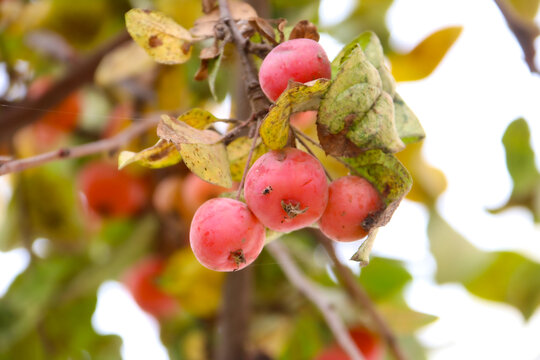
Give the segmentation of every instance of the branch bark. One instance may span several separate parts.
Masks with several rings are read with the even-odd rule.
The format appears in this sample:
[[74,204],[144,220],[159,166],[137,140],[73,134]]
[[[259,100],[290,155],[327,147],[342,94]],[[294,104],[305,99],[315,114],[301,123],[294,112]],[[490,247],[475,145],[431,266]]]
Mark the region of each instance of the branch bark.
[[352,271],[339,260],[336,254],[332,241],[329,239],[317,229],[309,229],[311,233],[315,236],[325,249],[333,263],[339,279],[351,299],[362,306],[364,310],[368,313],[373,321],[387,344],[395,359],[400,360],[406,360],[406,356],[399,346],[397,338],[382,316],[378,312],[375,305],[371,300],[363,288],[358,284]]
[[4,163],[0,163],[0,176],[10,173],[18,172],[45,164],[51,162],[59,160],[82,157],[102,152],[107,152],[116,151],[122,146],[152,127],[157,125],[159,121],[159,115],[154,115],[136,123],[114,137],[70,148],[64,148],[45,153],[32,157],[8,161]]
[[540,35],[540,29],[535,23],[526,20],[520,17],[511,7],[506,0],[494,0],[494,1],[500,10],[506,21],[508,26],[513,33],[521,47],[524,54],[525,60],[531,72],[540,73],[535,63],[536,50],[534,44],[535,39]]
[[363,360],[364,358],[355,344],[342,321],[331,304],[326,301],[309,279],[304,276],[293,260],[279,239],[265,246],[266,248],[276,260],[285,274],[292,284],[296,287],[319,309],[338,343],[351,359],[356,360]]
[[93,81],[94,73],[103,57],[116,48],[130,40],[130,36],[127,32],[123,32],[116,37],[87,58],[78,63],[74,64],[63,78],[51,86],[43,95],[36,99],[30,100],[26,100],[13,104],[3,105],[9,109],[4,112],[0,118],[0,127],[2,130],[0,134],[0,141],[9,140],[16,131],[22,127],[31,123],[42,117],[44,113],[59,104],[74,91],[84,84]]

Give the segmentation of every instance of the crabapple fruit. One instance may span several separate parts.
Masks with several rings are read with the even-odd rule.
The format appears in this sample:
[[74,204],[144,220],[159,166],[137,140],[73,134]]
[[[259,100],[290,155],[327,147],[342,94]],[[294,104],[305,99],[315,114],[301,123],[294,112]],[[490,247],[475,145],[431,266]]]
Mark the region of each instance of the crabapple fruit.
[[193,218],[190,229],[190,242],[193,252],[201,264],[212,270],[219,271],[233,271],[242,269],[253,262],[261,252],[265,241],[265,231],[264,227],[244,203],[233,199],[225,198],[216,198],[207,201],[197,210]]
[[244,191],[247,204],[263,225],[273,230],[284,232],[288,232],[302,228],[316,222],[324,212],[328,198],[328,185],[323,167],[316,158],[300,150],[293,148],[286,148],[281,150],[268,152],[259,158],[250,169],[246,177]]
[[[363,327],[348,330],[355,344],[366,360],[380,360],[384,358],[384,348],[379,337]],[[336,344],[334,344],[322,352],[315,360],[349,360],[349,357],[343,349]]]
[[321,78],[331,78],[331,66],[327,56],[324,50],[316,41],[310,39],[300,38],[286,41],[277,46],[266,56],[261,65],[259,72],[259,81],[263,91],[270,100],[275,101],[287,87],[289,80],[304,83]]
[[344,176],[334,181],[330,184],[328,205],[319,221],[320,230],[328,237],[334,240],[344,242],[348,242],[357,240],[367,235],[368,230],[365,221],[382,208],[383,204],[378,191],[366,179],[356,176]]
[[124,276],[123,282],[140,308],[158,318],[162,318],[175,312],[179,307],[175,299],[160,289],[158,285],[158,281],[164,270],[165,266],[165,261],[158,257],[149,257],[142,260],[129,269]]
[[101,215],[106,216],[120,217],[133,215],[140,211],[146,204],[148,200],[148,190],[146,184],[143,179],[135,176],[123,170],[118,170],[114,165],[103,162],[94,162],[85,166],[79,173],[79,185],[86,198],[89,208]]

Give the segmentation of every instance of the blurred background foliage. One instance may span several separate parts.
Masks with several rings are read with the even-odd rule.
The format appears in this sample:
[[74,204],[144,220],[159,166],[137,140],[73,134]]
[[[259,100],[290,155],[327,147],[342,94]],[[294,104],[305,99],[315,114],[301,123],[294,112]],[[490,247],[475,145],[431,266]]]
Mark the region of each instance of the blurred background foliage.
[[[198,264],[187,245],[187,230],[195,208],[208,198],[219,195],[223,190],[191,180],[184,165],[151,171],[135,165],[122,170],[125,182],[143,183],[139,202],[130,205],[130,199],[122,200],[127,210],[113,211],[116,192],[103,189],[108,195],[94,207],[81,194],[81,172],[92,164],[115,165],[115,154],[54,163],[7,177],[12,191],[6,211],[1,212],[0,252],[25,247],[32,260],[0,299],[0,359],[119,359],[121,340],[118,336],[97,334],[91,323],[100,284],[108,280],[124,281],[141,307],[159,321],[162,340],[172,359],[210,359],[220,312],[223,274],[211,272]],[[239,77],[234,52],[227,48],[215,80],[216,99],[206,83],[193,80],[200,63],[195,55],[184,65],[158,65],[130,41],[103,57],[93,80],[75,91],[71,103],[64,101],[51,111],[64,126],[43,117],[18,131],[13,138],[0,144],[0,155],[24,157],[63,147],[110,137],[155,111],[182,112],[194,106],[214,111],[227,95],[236,100],[234,80]],[[68,69],[125,29],[124,13],[134,6],[161,10],[187,29],[202,15],[200,0],[79,0],[4,0],[0,2],[0,64],[8,79],[0,94],[2,104],[15,106],[26,98],[37,97],[65,75]],[[478,249],[449,225],[437,210],[437,201],[447,186],[443,172],[427,162],[422,155],[422,143],[416,143],[397,155],[415,179],[408,199],[422,204],[429,212],[428,234],[431,251],[437,263],[436,282],[462,284],[474,296],[516,307],[527,320],[540,304],[540,264],[518,253],[507,251],[489,252]],[[252,267],[255,274],[254,309],[249,333],[253,352],[274,359],[312,359],[334,341],[319,312],[291,285],[269,255],[264,252]],[[448,27],[433,33],[405,54],[391,47],[385,19],[393,0],[357,0],[350,14],[339,24],[319,27],[319,31],[346,43],[367,29],[375,32],[381,41],[397,81],[417,81],[430,75],[459,36],[462,27]],[[414,336],[418,329],[436,320],[434,316],[410,309],[402,295],[412,276],[400,261],[375,256],[357,277],[390,324],[411,359],[426,359],[426,351]],[[530,132],[525,118],[510,123],[503,137],[508,170],[515,187],[507,203],[491,212],[497,213],[519,205],[530,211],[536,223],[540,221],[540,178],[530,140]],[[331,301],[349,326],[375,330],[365,314],[352,304],[338,283],[323,251],[309,232],[301,231],[284,236],[288,248],[305,271]],[[289,26],[304,18],[318,24],[319,1],[275,0],[269,2],[272,18],[287,18]],[[515,14],[530,22],[535,17],[539,0],[511,0]],[[154,130],[130,143],[127,149],[137,151],[157,142]],[[148,258],[158,259],[154,268],[147,268],[138,280],[125,280]],[[234,101],[230,118],[236,117]]]

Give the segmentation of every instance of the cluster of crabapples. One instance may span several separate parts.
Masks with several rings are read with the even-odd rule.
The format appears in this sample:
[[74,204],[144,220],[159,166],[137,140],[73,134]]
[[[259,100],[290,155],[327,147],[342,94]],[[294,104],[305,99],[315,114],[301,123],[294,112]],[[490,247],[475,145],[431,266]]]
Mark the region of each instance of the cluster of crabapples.
[[[321,231],[332,240],[348,242],[363,238],[367,234],[366,223],[382,209],[383,204],[378,192],[366,179],[356,176],[346,176],[338,179],[328,185],[325,172],[319,161],[311,155],[295,148],[286,148],[265,153],[250,168],[245,179],[244,194],[246,203],[228,198],[218,198],[207,201],[197,210],[191,224],[190,241],[194,254],[204,266],[217,271],[233,271],[241,269],[253,262],[262,250],[265,243],[265,228],[280,232],[291,232],[317,223]],[[304,83],[317,79],[331,77],[331,66],[325,52],[316,41],[302,38],[287,41],[274,48],[263,61],[259,71],[259,80],[263,91],[271,101],[276,101],[287,87],[290,80]]]
[[244,192],[246,203],[228,198],[217,198],[209,200],[199,207],[191,223],[190,236],[191,246],[196,257],[204,266],[217,271],[232,271],[241,269],[253,262],[262,250],[265,243],[265,228],[284,233],[304,228],[318,222],[320,230],[331,239],[345,242],[357,240],[368,234],[365,228],[366,219],[376,214],[382,207],[382,202],[376,189],[366,179],[356,176],[344,176],[328,184],[324,169],[317,159],[306,152],[293,148],[286,148],[281,150],[268,152],[259,158],[250,169],[246,177]]

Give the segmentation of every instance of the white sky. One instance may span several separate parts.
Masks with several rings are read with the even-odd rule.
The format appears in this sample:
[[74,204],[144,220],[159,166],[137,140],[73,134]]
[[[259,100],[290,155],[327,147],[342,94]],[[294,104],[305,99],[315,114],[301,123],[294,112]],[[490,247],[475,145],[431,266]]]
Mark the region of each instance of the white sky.
[[[484,210],[504,203],[511,191],[511,181],[507,172],[501,138],[509,122],[522,115],[528,120],[536,153],[540,155],[540,77],[531,75],[522,60],[521,51],[492,0],[395,0],[387,19],[392,35],[392,43],[406,52],[432,32],[447,25],[464,25],[464,31],[436,71],[427,80],[399,84],[398,90],[420,119],[427,133],[424,151],[429,162],[445,172],[449,187],[438,203],[440,212],[451,225],[477,246],[486,250],[516,249],[540,262],[540,228],[534,225],[529,213],[518,209],[494,216]],[[419,331],[419,338],[431,350],[429,360],[464,359],[540,359],[540,311],[526,324],[516,310],[508,306],[481,300],[470,295],[458,285],[436,286],[432,279],[436,265],[428,250],[428,241],[426,237],[427,214],[421,205],[405,201],[396,212],[390,224],[381,230],[374,248],[375,254],[404,260],[414,276],[413,284],[407,289],[406,297],[412,308],[439,316],[439,321]],[[120,334],[124,337],[123,355],[126,360],[146,358],[168,359],[160,342],[155,321],[140,311],[120,284],[108,281],[100,287],[98,307],[92,322],[99,332]],[[14,277],[27,266],[28,256],[21,249],[0,254],[0,296],[4,293]],[[328,25],[339,23],[354,0],[323,0],[321,6],[321,22]],[[331,59],[340,50],[340,44],[324,34],[320,40]],[[345,244],[338,250],[347,259],[359,244]],[[0,205],[9,190],[0,177]]]

